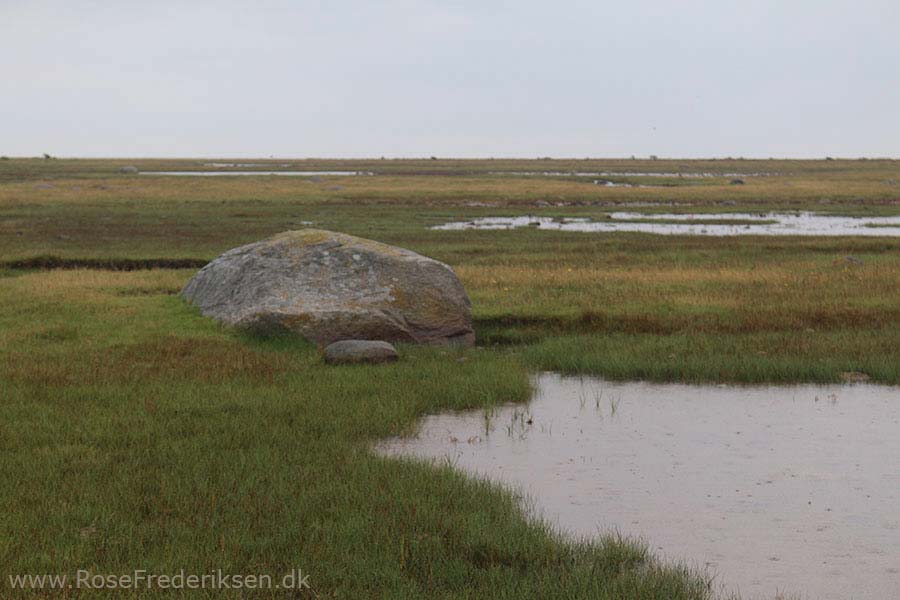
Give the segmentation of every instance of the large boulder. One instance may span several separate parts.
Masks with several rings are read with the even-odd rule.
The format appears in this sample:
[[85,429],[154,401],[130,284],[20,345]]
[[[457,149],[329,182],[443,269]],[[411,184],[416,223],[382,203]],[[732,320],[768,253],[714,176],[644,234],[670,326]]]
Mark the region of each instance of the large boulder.
[[291,331],[322,345],[341,340],[354,339],[434,344],[457,343],[468,345],[474,343],[470,302],[460,281],[447,265],[407,250],[344,234],[321,230],[306,229],[282,233],[265,240],[228,251],[202,268],[183,289],[182,296],[199,307],[202,313],[227,324],[266,332]]

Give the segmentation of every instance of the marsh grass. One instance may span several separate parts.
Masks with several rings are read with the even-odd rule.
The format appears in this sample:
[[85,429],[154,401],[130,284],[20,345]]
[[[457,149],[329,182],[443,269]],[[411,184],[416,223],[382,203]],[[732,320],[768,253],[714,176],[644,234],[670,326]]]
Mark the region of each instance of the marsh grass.
[[896,227],[896,225],[894,225],[886,223],[866,223],[864,226],[868,228],[885,228]]
[[[563,542],[547,527],[526,520],[513,495],[449,469],[378,458],[368,448],[378,438],[410,432],[420,414],[525,400],[530,392],[527,373],[513,357],[480,349],[465,351],[402,347],[403,361],[384,367],[324,367],[315,347],[289,337],[256,338],[218,328],[168,293],[151,293],[185,279],[187,272],[54,271],[26,274],[3,281],[0,297],[8,310],[0,318],[3,394],[0,419],[2,503],[10,508],[0,520],[0,563],[6,573],[73,572],[81,567],[104,573],[128,573],[138,567],[161,573],[223,571],[280,574],[302,567],[309,574],[316,597],[492,597],[705,598],[703,578],[677,568],[657,566],[640,544],[613,538],[581,543]],[[206,592],[206,597],[248,597],[247,593]],[[90,597],[121,597],[110,590]],[[166,593],[149,591],[141,597],[164,597]]]

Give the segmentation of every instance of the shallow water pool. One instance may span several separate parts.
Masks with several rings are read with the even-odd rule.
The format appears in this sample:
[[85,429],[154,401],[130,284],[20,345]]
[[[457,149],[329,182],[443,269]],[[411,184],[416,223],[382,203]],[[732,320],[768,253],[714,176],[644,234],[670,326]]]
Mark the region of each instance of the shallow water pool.
[[570,534],[591,536],[614,530],[644,539],[659,557],[681,560],[715,574],[717,583],[748,598],[769,597],[785,592],[826,600],[895,598],[900,586],[900,387],[868,385],[738,387],[609,382],[592,378],[567,378],[547,374],[535,379],[536,393],[530,404],[426,417],[417,437],[384,441],[377,451],[393,456],[410,456],[452,462],[456,467],[516,487],[528,497],[541,516]]
[[[880,217],[854,217],[825,215],[807,212],[789,213],[731,213],[655,214],[628,212],[609,213],[609,219],[595,220],[587,218],[562,218],[531,216],[507,217],[485,217],[471,220],[446,223],[432,228],[438,230],[467,230],[471,229],[498,230],[532,227],[545,230],[592,232],[639,232],[659,234],[682,235],[730,236],[743,235],[783,235],[828,236],[848,235],[865,236],[900,236],[900,216]],[[727,221],[742,221],[739,225]]]

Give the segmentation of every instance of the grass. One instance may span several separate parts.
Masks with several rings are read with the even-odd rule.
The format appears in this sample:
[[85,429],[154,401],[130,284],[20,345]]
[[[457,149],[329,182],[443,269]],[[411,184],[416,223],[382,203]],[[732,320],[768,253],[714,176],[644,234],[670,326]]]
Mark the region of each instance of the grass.
[[[882,383],[900,384],[900,241],[896,238],[725,238],[539,231],[432,231],[427,226],[463,218],[525,214],[602,217],[613,203],[645,212],[712,212],[814,209],[839,214],[898,214],[900,166],[892,161],[651,161],[549,161],[447,161],[289,161],[295,169],[374,170],[383,174],[362,178],[143,178],[116,173],[123,164],[183,171],[209,161],[49,161],[14,159],[0,162],[0,445],[1,502],[0,557],[3,573],[128,573],[139,567],[158,574],[177,571],[281,574],[298,567],[310,575],[311,597],[709,598],[705,577],[676,566],[660,566],[640,543],[613,538],[574,543],[525,518],[513,494],[445,468],[375,457],[368,449],[380,437],[410,433],[421,414],[526,400],[531,372],[544,369],[622,379],[733,382],[839,382],[842,372],[859,371]],[[259,339],[218,327],[183,303],[176,294],[200,264],[231,247],[302,225],[302,221],[411,248],[451,264],[470,292],[480,346],[467,350],[402,347],[400,362],[382,367],[324,367],[315,347],[290,338]],[[607,188],[572,179],[489,175],[491,171],[573,170],[779,172],[781,177],[747,177],[745,186],[729,186],[727,176],[699,186]],[[287,592],[229,593],[230,597],[291,597]],[[120,597],[116,592],[72,593],[61,597]]]
[[0,562],[8,573],[73,573],[81,567],[96,573],[130,573],[137,565],[158,573],[223,571],[280,575],[302,567],[318,597],[544,597],[551,596],[665,598],[702,598],[703,583],[676,569],[654,566],[641,546],[611,537],[591,544],[562,543],[546,528],[526,523],[512,495],[453,471],[376,457],[367,450],[372,440],[407,432],[421,413],[524,400],[530,394],[527,373],[513,357],[481,349],[462,351],[404,347],[402,362],[384,367],[327,368],[310,345],[291,339],[254,339],[216,327],[172,295],[190,271],[66,271],[26,273],[6,281],[0,296],[7,310],[0,320],[4,388],[0,474],[9,483],[0,494],[5,506],[17,506],[0,520]]

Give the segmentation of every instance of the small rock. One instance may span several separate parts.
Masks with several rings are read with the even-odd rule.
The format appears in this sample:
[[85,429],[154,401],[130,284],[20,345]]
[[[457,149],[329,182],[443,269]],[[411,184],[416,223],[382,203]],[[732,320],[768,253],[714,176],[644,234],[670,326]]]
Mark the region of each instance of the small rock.
[[398,354],[394,346],[387,342],[383,341],[359,340],[344,340],[329,344],[324,351],[325,361],[329,364],[353,364],[366,363],[375,364],[396,361],[398,358]]
[[842,381],[846,383],[859,383],[866,382],[870,381],[870,376],[865,373],[860,372],[856,371],[851,371],[847,372],[842,372],[840,375]]
[[848,255],[835,260],[833,263],[835,265],[840,265],[842,264],[859,266],[865,264],[862,260],[853,256]]
[[127,174],[135,174],[139,173],[139,169],[137,167],[133,166],[124,166],[119,169],[120,173]]
[[544,200],[539,200],[535,202],[535,206],[544,207],[548,207],[552,205],[548,202]]

